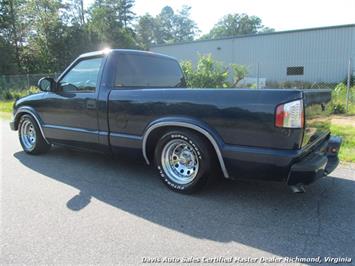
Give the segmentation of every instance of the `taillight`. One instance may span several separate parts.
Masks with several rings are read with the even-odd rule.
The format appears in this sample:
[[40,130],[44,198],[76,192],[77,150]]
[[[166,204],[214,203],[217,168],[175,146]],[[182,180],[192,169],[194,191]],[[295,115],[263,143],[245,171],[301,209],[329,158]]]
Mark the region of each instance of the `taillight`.
[[288,103],[282,104],[277,106],[275,116],[275,126],[277,127],[288,128],[303,128],[304,126],[303,100],[297,100]]

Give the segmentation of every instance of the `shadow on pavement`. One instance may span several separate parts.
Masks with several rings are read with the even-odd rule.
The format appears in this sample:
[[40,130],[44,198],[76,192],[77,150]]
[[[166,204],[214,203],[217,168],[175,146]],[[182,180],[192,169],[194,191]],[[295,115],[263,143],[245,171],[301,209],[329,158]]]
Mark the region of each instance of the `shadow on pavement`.
[[13,155],[23,164],[41,174],[76,188],[81,192],[64,203],[71,211],[79,211],[88,206],[92,197],[156,224],[197,238],[220,242],[228,242],[233,241],[281,256],[312,256],[325,255],[329,256],[354,255],[355,239],[354,227],[355,215],[355,184],[353,180],[330,177],[325,178],[309,187],[306,194],[292,194],[284,184],[278,183],[240,182],[222,181],[207,187],[200,194],[190,195],[181,195],[168,190],[161,182],[155,170],[146,166],[141,160],[113,159],[103,155],[78,152],[56,147],[44,156],[31,156],[19,151]]

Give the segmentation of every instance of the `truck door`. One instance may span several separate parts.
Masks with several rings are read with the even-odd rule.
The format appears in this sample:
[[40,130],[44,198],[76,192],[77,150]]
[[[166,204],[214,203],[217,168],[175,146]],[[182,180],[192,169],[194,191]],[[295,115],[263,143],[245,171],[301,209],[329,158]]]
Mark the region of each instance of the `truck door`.
[[46,137],[51,141],[55,143],[59,143],[84,148],[94,148],[98,142],[98,120],[97,99],[99,88],[99,79],[103,60],[102,56],[79,59],[71,66],[58,81],[58,90],[54,92],[48,92],[45,103],[40,111],[44,124],[44,129]]

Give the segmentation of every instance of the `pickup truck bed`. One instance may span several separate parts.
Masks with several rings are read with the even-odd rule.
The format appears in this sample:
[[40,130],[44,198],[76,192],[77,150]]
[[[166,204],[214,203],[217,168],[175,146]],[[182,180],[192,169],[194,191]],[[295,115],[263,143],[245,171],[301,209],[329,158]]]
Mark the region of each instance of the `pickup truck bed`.
[[[14,107],[14,120],[11,125],[14,130],[20,129],[20,141],[26,152],[34,153],[27,149],[22,140],[21,135],[27,128],[22,127],[21,118],[25,113],[33,118],[32,123],[38,126],[37,136],[41,136],[47,144],[67,145],[77,148],[122,154],[132,150],[140,151],[147,163],[156,165],[164,183],[175,191],[190,192],[206,181],[205,176],[210,175],[214,164],[226,178],[240,178],[284,181],[291,185],[308,184],[332,171],[336,167],[341,140],[330,136],[329,128],[330,124],[327,107],[331,99],[331,90],[263,89],[192,89],[184,88],[184,78],[177,62],[169,57],[151,53],[125,50],[113,50],[108,53],[91,53],[80,56],[56,81],[44,79],[47,85],[39,84],[45,92],[26,97],[17,101]],[[91,80],[87,73],[95,69],[96,64],[95,80]]]

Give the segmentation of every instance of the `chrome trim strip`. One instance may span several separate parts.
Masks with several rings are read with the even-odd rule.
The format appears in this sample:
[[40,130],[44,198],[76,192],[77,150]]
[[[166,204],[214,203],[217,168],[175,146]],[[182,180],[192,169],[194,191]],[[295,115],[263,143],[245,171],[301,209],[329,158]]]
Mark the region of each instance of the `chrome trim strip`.
[[110,132],[110,135],[111,137],[124,138],[135,140],[142,140],[142,137],[140,136],[128,134],[122,133],[114,133]]
[[141,137],[136,135],[132,135],[121,133],[109,133],[106,131],[88,130],[88,129],[69,127],[65,126],[49,125],[45,125],[42,127],[46,128],[55,129],[72,131],[86,133],[93,134],[97,134],[101,136],[107,136],[120,138],[124,138],[136,140],[140,140],[143,138]]
[[217,155],[221,168],[225,178],[229,178],[229,175],[224,162],[222,154],[218,145],[214,138],[211,135],[211,134],[202,128],[198,126],[189,123],[183,122],[158,122],[147,129],[143,137],[142,148],[143,156],[147,164],[149,165],[150,163],[149,159],[146,153],[146,143],[151,132],[155,129],[160,127],[169,126],[179,126],[192,129],[197,131],[201,133],[206,137],[207,137],[210,142],[213,146]]
[[38,119],[36,115],[29,107],[23,106],[18,109],[14,115],[14,117],[13,121],[15,121],[17,120],[17,116],[22,113],[27,113],[31,115],[36,121],[42,135],[47,144],[50,144],[48,140],[46,138],[43,131],[42,126]]
[[107,131],[100,131],[98,132],[99,136],[108,136],[109,135]]

